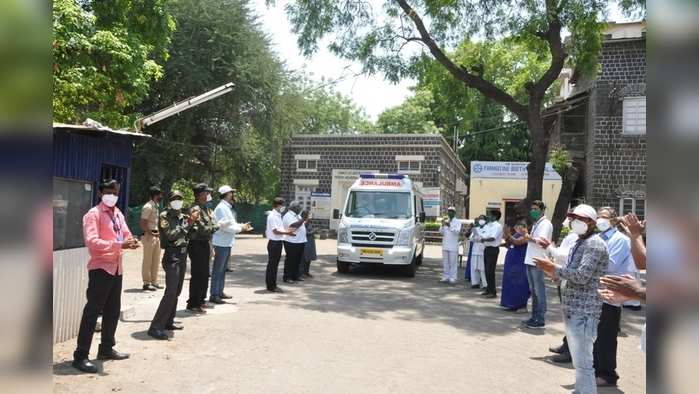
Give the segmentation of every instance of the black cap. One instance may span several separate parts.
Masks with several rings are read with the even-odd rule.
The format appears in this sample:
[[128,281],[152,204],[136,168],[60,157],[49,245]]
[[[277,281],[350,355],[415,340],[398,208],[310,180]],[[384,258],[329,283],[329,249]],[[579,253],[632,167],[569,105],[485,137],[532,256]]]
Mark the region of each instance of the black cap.
[[169,200],[172,200],[177,198],[182,199],[183,199],[183,196],[181,192],[176,190],[172,190],[169,195]]
[[151,196],[155,195],[163,193],[162,192],[162,190],[157,186],[152,186],[149,188],[149,192]]
[[195,185],[192,190],[196,194],[203,192],[212,192],[213,190],[205,183],[199,183]]

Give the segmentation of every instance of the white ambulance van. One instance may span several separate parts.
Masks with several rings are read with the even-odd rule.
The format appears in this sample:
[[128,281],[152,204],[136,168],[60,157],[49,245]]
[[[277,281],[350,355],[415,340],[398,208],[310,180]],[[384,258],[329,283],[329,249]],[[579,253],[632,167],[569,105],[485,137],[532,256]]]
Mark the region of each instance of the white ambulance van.
[[409,277],[415,277],[416,267],[422,263],[424,247],[424,228],[425,216],[421,192],[407,176],[398,174],[361,174],[349,190],[343,210],[335,209],[332,217],[340,220],[337,239],[337,270],[341,273],[348,273],[352,264],[382,264],[402,267]]

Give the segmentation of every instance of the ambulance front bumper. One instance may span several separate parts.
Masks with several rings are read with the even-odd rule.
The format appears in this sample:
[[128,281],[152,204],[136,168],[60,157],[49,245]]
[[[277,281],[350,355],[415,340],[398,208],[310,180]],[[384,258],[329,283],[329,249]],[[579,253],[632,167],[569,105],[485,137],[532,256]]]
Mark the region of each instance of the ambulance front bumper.
[[407,265],[411,263],[413,252],[413,248],[408,246],[393,246],[389,248],[378,246],[354,246],[350,244],[338,244],[337,249],[338,260],[343,262],[394,265]]

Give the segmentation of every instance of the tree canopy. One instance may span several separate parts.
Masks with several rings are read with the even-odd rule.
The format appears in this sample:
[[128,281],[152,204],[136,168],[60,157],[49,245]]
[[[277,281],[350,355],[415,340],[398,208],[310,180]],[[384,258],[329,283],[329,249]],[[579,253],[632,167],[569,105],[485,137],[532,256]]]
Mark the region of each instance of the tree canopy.
[[168,0],[152,0],[142,1],[128,0],[102,1],[54,0],[53,5],[53,117],[57,122],[80,123],[89,117],[114,127],[130,126],[136,116],[134,109],[148,94],[151,83],[163,77],[163,63],[167,60],[171,34],[175,28],[175,23],[167,8]]

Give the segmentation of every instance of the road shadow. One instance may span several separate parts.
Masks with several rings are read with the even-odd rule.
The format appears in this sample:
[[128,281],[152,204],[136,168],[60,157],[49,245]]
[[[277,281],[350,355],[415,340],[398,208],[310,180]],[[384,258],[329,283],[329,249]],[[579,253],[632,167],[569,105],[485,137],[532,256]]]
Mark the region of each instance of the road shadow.
[[65,361],[58,363],[53,363],[53,375],[69,376],[78,375],[87,375],[108,376],[109,374],[104,371],[103,365],[103,361],[95,359],[96,360],[89,360],[98,368],[98,372],[95,374],[90,374],[80,371],[76,369],[72,366],[72,360]]
[[[143,330],[141,331],[133,332],[130,334],[132,338],[142,341],[162,341],[148,335],[148,330]],[[172,333],[169,331],[165,331],[168,335],[169,339],[173,337]]]
[[[357,266],[348,274],[337,274],[334,254],[322,254],[311,264],[311,271],[315,277],[300,284],[282,286],[285,292],[282,297],[251,301],[257,304],[274,306],[282,302],[292,307],[325,313],[338,313],[361,319],[383,319],[386,313],[401,319],[411,321],[441,322],[462,330],[485,336],[496,336],[511,333],[519,328],[522,320],[526,320],[529,314],[508,312],[499,307],[500,298],[488,299],[481,297],[477,289],[470,289],[470,284],[460,281],[457,285],[449,286],[438,283],[442,270],[441,259],[425,257],[414,278],[407,278],[399,267],[371,266]],[[226,286],[261,294],[267,291],[253,290],[265,284],[266,254],[234,255],[236,273],[226,276]],[[561,330],[549,327],[545,330],[530,330],[532,335],[550,334],[564,336]],[[559,302],[550,302],[548,317],[561,316]],[[548,290],[549,300],[557,300],[556,288],[549,283]],[[496,276],[497,284],[501,283],[502,265],[498,265]],[[463,269],[459,269],[459,278],[463,278]],[[283,260],[279,270],[280,277],[283,270]]]
[[548,356],[530,357],[531,360],[540,361],[545,363],[549,365],[555,366],[560,368],[570,370],[574,370],[572,363],[556,363],[552,361],[552,355],[546,355]]
[[154,291],[150,291],[144,290],[141,288],[131,288],[123,290],[124,293],[141,293],[145,294],[150,293],[157,293]]

